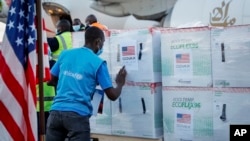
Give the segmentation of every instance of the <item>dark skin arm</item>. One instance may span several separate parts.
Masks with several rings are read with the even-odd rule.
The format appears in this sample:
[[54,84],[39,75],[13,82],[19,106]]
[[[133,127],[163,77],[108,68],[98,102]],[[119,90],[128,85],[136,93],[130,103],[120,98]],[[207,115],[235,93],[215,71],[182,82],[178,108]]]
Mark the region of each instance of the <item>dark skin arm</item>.
[[48,86],[56,86],[58,82],[58,77],[55,76],[51,74],[51,81],[50,79],[47,83]]
[[47,41],[51,51],[53,52],[59,49],[59,45],[58,41],[56,37],[52,37],[54,38],[47,38]]
[[[122,89],[123,85],[125,84],[125,80],[127,73],[126,68],[125,70],[125,66],[123,66],[119,71],[116,77],[116,81],[115,79],[117,86],[115,88],[113,87],[108,88],[104,90],[104,91],[109,99],[113,101],[114,101],[120,96]],[[58,77],[51,75],[51,80],[47,82],[47,85],[52,86],[56,86],[58,81]]]
[[113,87],[106,89],[104,91],[109,99],[113,101],[115,101],[120,95],[122,90],[122,86],[123,87],[125,83],[125,79],[127,74],[127,72],[125,68],[125,66],[123,66],[119,71],[117,75],[115,80],[117,85],[115,88]]

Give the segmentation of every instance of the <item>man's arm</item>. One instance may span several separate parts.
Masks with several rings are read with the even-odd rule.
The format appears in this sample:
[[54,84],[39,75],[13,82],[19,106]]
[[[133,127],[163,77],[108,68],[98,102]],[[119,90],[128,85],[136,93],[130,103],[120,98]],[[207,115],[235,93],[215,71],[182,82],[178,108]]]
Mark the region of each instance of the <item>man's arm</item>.
[[51,81],[50,79],[47,83],[48,86],[57,86],[58,81],[58,77],[55,76],[51,74]]
[[117,85],[115,88],[113,87],[108,88],[104,90],[104,91],[109,99],[113,101],[114,101],[120,96],[122,89],[123,85]]
[[122,89],[123,85],[125,84],[125,80],[127,73],[125,67],[122,67],[118,73],[116,77],[116,87],[113,87],[109,75],[106,64],[105,66],[103,63],[102,66],[99,68],[97,78],[99,83],[101,87],[104,91],[107,96],[110,100],[114,101],[120,96]]
[[52,37],[54,38],[47,38],[47,41],[50,48],[51,52],[53,52],[59,49],[59,45],[58,41],[56,37]]
[[[59,63],[61,58],[59,57],[58,61],[54,64],[50,71],[51,77],[51,81],[50,79],[47,83],[47,85],[52,86],[56,86],[58,82],[59,76],[58,78],[60,70]],[[64,52],[60,53],[63,54],[63,53]]]

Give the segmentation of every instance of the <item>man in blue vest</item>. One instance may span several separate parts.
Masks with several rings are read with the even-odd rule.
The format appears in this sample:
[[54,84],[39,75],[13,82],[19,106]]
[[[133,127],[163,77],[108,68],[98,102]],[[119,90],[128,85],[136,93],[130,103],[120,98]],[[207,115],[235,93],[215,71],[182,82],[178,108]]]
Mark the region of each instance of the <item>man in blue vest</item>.
[[[66,19],[61,19],[57,22],[56,27],[56,36],[52,38],[47,38],[48,44],[50,48],[50,56],[51,58],[49,62],[50,66],[51,69],[53,65],[54,65],[57,60],[59,55],[60,55],[63,50],[71,49],[72,47],[72,38],[71,29],[72,27],[70,21]],[[56,86],[54,86],[55,88],[55,94],[56,92]]]
[[47,124],[46,141],[62,141],[66,138],[73,141],[90,141],[90,131],[89,118],[91,117],[93,108],[92,107],[91,100],[98,84],[102,88],[109,99],[114,101],[121,95],[122,88],[125,83],[125,79],[127,74],[125,67],[122,67],[119,71],[115,80],[116,82],[116,87],[113,87],[110,77],[106,62],[98,56],[102,53],[102,48],[105,40],[103,31],[97,27],[92,26],[88,28],[85,32],[85,45],[82,47],[63,51],[60,55],[57,61],[51,70],[52,79],[49,83],[50,85],[57,84],[57,93],[52,104],[50,113]]

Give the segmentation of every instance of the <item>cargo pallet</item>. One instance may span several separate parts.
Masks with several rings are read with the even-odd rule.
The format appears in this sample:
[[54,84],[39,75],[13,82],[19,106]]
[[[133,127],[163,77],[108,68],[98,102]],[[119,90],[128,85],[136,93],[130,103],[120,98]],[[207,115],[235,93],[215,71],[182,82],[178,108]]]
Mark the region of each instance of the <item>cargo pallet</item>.
[[141,138],[133,137],[121,136],[109,135],[95,134],[91,134],[91,137],[92,141],[163,141],[163,139],[159,138],[160,139],[155,139]]

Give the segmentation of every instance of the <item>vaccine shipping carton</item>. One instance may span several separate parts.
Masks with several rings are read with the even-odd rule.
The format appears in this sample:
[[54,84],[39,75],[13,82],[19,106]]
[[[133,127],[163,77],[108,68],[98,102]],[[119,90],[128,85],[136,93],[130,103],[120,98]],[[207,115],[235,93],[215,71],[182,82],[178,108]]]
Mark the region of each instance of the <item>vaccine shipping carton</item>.
[[181,86],[208,87],[212,87],[212,81],[211,70],[212,72],[211,63],[211,59],[210,36],[210,27],[195,27],[197,28],[170,29],[172,28],[161,29],[161,58],[162,80],[163,86]]
[[163,86],[162,92],[163,110],[163,117],[164,137],[164,141],[213,141],[213,105],[212,107],[213,95],[212,88],[204,87],[169,87]]
[[85,32],[83,31],[79,31],[77,32],[71,32],[72,43],[72,47],[75,48],[83,47],[85,43]]
[[128,82],[124,87],[121,95],[118,100],[111,103],[112,109],[112,134],[115,135],[135,137],[150,138],[162,138],[163,134],[162,117],[162,90],[161,83],[134,82]]
[[237,87],[239,88],[214,88],[213,99],[213,106],[214,110],[213,111],[214,117],[213,121],[214,131],[214,141],[229,141],[230,139],[230,125],[249,125],[250,123],[250,108],[249,110],[250,104],[250,88],[241,88]]
[[211,38],[212,58],[212,71],[213,81],[214,87],[250,87],[250,50],[250,25],[246,25],[242,26],[233,26],[222,28],[211,28]]
[[114,80],[118,72],[122,66],[126,66],[127,74],[126,81],[143,82],[161,82],[161,59],[160,54],[161,56],[160,49],[160,32],[153,32],[152,28],[141,28],[143,29],[117,30],[111,30],[110,36],[111,68],[112,79]]

